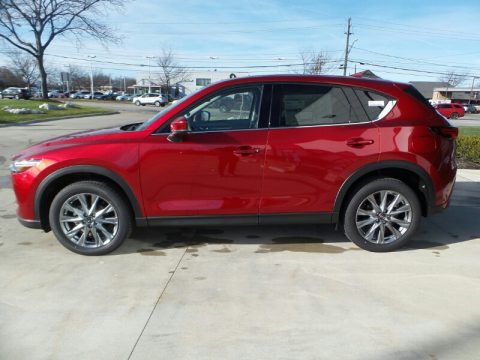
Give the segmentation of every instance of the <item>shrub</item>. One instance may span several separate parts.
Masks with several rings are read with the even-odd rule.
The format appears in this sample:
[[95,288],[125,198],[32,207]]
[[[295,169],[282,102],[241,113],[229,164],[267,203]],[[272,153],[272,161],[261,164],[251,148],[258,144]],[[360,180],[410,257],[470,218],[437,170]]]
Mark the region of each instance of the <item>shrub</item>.
[[466,160],[472,161],[480,164],[480,136],[476,135],[460,135],[457,140],[457,157]]

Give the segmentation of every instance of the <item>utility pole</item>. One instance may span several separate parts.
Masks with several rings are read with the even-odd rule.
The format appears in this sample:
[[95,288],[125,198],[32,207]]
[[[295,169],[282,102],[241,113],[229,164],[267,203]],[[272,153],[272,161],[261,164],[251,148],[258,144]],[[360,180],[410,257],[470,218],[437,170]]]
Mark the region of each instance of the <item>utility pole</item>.
[[88,55],[88,57],[90,60],[90,71],[91,89],[91,99],[94,100],[94,91],[93,74],[93,59],[97,57],[94,55]]
[[148,92],[151,93],[151,67],[150,60],[156,58],[153,56],[146,56],[146,57],[148,60],[148,77],[149,83]]
[[345,54],[343,70],[343,75],[346,76],[347,72],[348,58],[350,50],[349,45],[350,35],[354,34],[352,33],[351,32],[351,17],[349,17],[348,20],[347,32],[345,33],[347,36],[346,41]]
[[471,104],[473,92],[475,80],[476,80],[476,79],[475,75],[472,79],[472,83],[471,88],[469,99],[468,105],[470,105]]

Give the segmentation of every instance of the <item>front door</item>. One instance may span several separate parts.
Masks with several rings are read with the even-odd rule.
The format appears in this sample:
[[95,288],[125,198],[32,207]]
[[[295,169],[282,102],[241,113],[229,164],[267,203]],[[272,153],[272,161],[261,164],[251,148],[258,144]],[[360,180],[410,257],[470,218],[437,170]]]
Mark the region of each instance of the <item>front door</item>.
[[259,112],[262,92],[262,87],[254,85],[217,93],[201,100],[181,114],[186,117],[189,124],[189,131],[180,142],[170,142],[167,138],[168,133],[152,134],[140,147],[141,165],[140,172],[146,217],[228,215],[258,215],[260,188],[268,129],[262,125],[261,116]]

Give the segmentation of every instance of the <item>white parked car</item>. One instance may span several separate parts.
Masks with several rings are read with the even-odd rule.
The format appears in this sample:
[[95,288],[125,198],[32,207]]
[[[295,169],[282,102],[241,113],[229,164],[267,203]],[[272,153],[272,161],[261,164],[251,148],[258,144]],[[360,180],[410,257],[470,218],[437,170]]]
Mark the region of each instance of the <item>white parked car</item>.
[[166,97],[166,96],[156,93],[147,93],[137,97],[134,97],[132,101],[135,105],[140,106],[140,105],[144,106],[148,104],[158,106],[164,106],[166,105],[168,101]]
[[83,99],[85,95],[90,94],[90,91],[82,90],[83,91],[79,91],[70,94],[70,98],[75,99]]

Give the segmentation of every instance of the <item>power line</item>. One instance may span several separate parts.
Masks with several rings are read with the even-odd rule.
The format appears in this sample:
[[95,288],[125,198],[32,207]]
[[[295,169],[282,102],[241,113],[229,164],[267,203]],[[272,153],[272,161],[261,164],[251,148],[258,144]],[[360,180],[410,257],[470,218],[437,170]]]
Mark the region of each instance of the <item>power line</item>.
[[[377,64],[361,60],[349,60],[349,62],[364,65],[374,66],[376,67],[408,71],[418,73],[430,74],[441,75],[448,75],[463,76],[467,76],[464,74],[459,74],[448,72],[449,73],[443,72],[438,72],[434,71],[422,70],[407,68],[398,67],[385,65]],[[466,75],[469,77],[480,77],[479,75]]]

